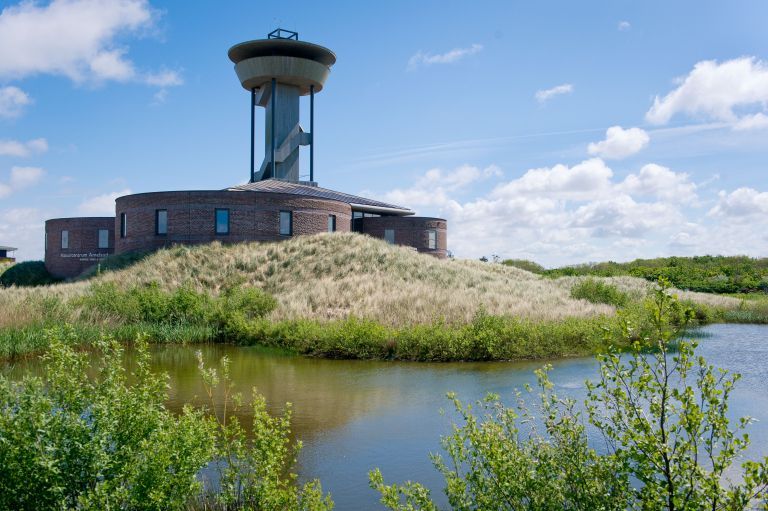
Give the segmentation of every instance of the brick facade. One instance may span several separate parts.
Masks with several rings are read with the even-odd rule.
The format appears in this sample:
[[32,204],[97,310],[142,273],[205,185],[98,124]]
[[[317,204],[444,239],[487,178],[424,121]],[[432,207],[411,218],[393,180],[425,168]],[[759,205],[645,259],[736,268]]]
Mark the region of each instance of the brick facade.
[[[394,231],[394,244],[403,245],[413,247],[419,252],[428,254],[442,259],[447,257],[447,221],[439,218],[404,216],[385,216],[381,217],[366,217],[361,220],[361,232],[380,239],[385,239],[385,230],[390,229]],[[436,231],[436,249],[429,249],[429,231]]]
[[[75,277],[115,251],[115,217],[81,217],[79,218],[65,218],[46,220],[45,227],[46,244],[45,249],[45,267],[54,276],[60,278]],[[108,230],[108,248],[99,248],[99,230]],[[68,248],[62,248],[62,234],[65,230],[68,234]]]
[[[118,198],[116,202],[116,215],[113,228],[116,233],[116,253],[151,250],[174,244],[197,244],[215,241],[230,243],[249,241],[279,241],[290,237],[279,234],[279,211],[291,211],[293,215],[293,235],[314,234],[328,231],[328,215],[336,215],[336,230],[346,232],[350,231],[351,209],[349,203],[287,194],[244,191],[178,191],[136,194]],[[215,232],[215,209],[229,209],[229,234],[219,234]],[[156,210],[167,210],[167,234],[156,234]],[[121,215],[126,214],[126,236],[121,237]]]

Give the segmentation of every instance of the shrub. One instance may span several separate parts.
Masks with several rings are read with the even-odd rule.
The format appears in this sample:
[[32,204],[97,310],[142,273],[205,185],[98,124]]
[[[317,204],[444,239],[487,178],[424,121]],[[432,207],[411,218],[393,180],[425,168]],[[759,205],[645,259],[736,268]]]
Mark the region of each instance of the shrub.
[[541,265],[533,261],[521,259],[507,259],[502,261],[502,264],[518,268],[532,273],[541,274],[545,273],[545,268]]
[[54,278],[46,269],[43,261],[27,261],[12,265],[0,274],[0,287],[8,287],[12,286],[27,287],[41,286],[56,283],[59,279]]
[[44,358],[47,367],[45,379],[27,377],[21,382],[14,382],[0,375],[0,504],[0,508],[19,510],[76,509],[125,509],[140,510],[179,509],[200,487],[194,476],[211,457],[215,431],[201,413],[186,408],[178,417],[163,407],[168,379],[150,373],[146,347],[139,341],[135,368],[128,375],[122,365],[122,348],[115,342],[106,340],[97,345],[103,361],[95,368],[96,374],[90,376],[86,355],[76,353],[67,345],[75,340],[69,334],[52,334],[51,349]]
[[601,303],[611,305],[617,307],[624,307],[629,303],[630,299],[628,294],[619,290],[615,285],[607,283],[591,278],[587,278],[576,283],[571,289],[571,297],[575,299],[583,299],[593,303]]

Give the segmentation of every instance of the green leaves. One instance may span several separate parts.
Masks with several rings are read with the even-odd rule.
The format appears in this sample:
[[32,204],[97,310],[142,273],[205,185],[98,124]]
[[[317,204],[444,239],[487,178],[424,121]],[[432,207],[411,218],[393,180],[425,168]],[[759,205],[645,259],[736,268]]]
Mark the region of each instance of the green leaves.
[[128,373],[122,365],[123,348],[112,340],[103,341],[96,347],[102,361],[91,375],[85,354],[75,352],[70,346],[75,340],[66,331],[50,334],[51,350],[44,356],[48,370],[45,379],[27,378],[20,382],[12,382],[0,376],[0,452],[0,509],[130,509],[134,510],[179,509],[200,486],[194,476],[212,456],[213,431],[200,412],[188,409],[176,417],[163,407],[167,385],[166,378],[150,373],[145,343],[139,338],[136,348],[137,353],[135,369]]

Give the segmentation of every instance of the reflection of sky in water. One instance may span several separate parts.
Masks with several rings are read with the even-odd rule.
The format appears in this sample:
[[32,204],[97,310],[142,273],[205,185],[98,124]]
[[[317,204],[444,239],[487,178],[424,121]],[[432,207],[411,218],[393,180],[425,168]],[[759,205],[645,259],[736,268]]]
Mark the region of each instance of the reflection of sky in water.
[[[379,496],[368,488],[367,471],[379,466],[388,482],[415,480],[425,483],[442,503],[442,479],[430,462],[428,454],[439,450],[440,435],[449,432],[452,408],[445,396],[448,391],[455,391],[463,402],[476,400],[491,392],[499,394],[506,404],[515,404],[514,390],[535,382],[533,371],[545,362],[432,364],[323,360],[283,356],[259,349],[224,346],[160,346],[153,349],[155,369],[169,372],[171,379],[170,407],[177,409],[185,402],[201,402],[205,393],[198,373],[195,351],[201,349],[207,362],[213,363],[226,353],[232,361],[231,372],[239,390],[247,394],[253,386],[267,397],[271,413],[280,413],[285,402],[293,403],[293,434],[305,443],[297,467],[303,479],[320,478],[326,491],[331,491],[338,510],[375,508]],[[743,374],[731,399],[731,417],[750,415],[761,421],[749,428],[753,443],[748,456],[755,458],[768,455],[768,363],[768,327],[752,325],[712,325],[697,350],[711,363]],[[591,359],[554,360],[551,376],[558,394],[581,401],[586,396],[583,380],[596,376],[596,363]],[[598,450],[603,449],[599,435],[589,430]]]

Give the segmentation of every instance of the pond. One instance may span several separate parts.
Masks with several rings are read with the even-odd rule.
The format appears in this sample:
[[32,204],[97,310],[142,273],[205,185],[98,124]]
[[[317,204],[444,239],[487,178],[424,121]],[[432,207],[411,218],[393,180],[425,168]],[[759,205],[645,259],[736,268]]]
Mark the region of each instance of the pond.
[[[197,368],[196,351],[201,350],[207,363],[214,364],[224,355],[230,358],[232,375],[239,391],[246,393],[253,387],[266,396],[272,413],[280,413],[287,401],[293,405],[293,435],[305,443],[296,467],[302,479],[320,478],[325,490],[331,493],[338,510],[382,508],[377,504],[379,495],[368,487],[367,472],[376,467],[381,468],[387,482],[421,481],[432,489],[434,495],[442,501],[442,479],[429,460],[429,453],[439,451],[439,437],[449,431],[452,417],[446,392],[455,391],[463,401],[479,399],[489,392],[498,393],[506,403],[513,403],[515,389],[536,381],[532,372],[544,362],[502,363],[442,363],[438,364],[366,361],[338,361],[295,357],[254,348],[217,345],[199,346],[164,345],[152,347],[154,369],[169,373],[171,386],[169,405],[174,410],[189,402],[202,403],[205,394]],[[759,420],[749,430],[753,442],[748,455],[753,459],[768,455],[768,326],[748,325],[713,325],[705,328],[698,351],[712,364],[744,375],[731,399],[731,416],[749,415]],[[596,363],[590,358],[553,361],[552,377],[558,393],[580,399],[585,395],[584,380],[596,376]],[[38,370],[37,362],[29,361],[14,367],[14,372]],[[450,413],[441,415],[441,408]]]

